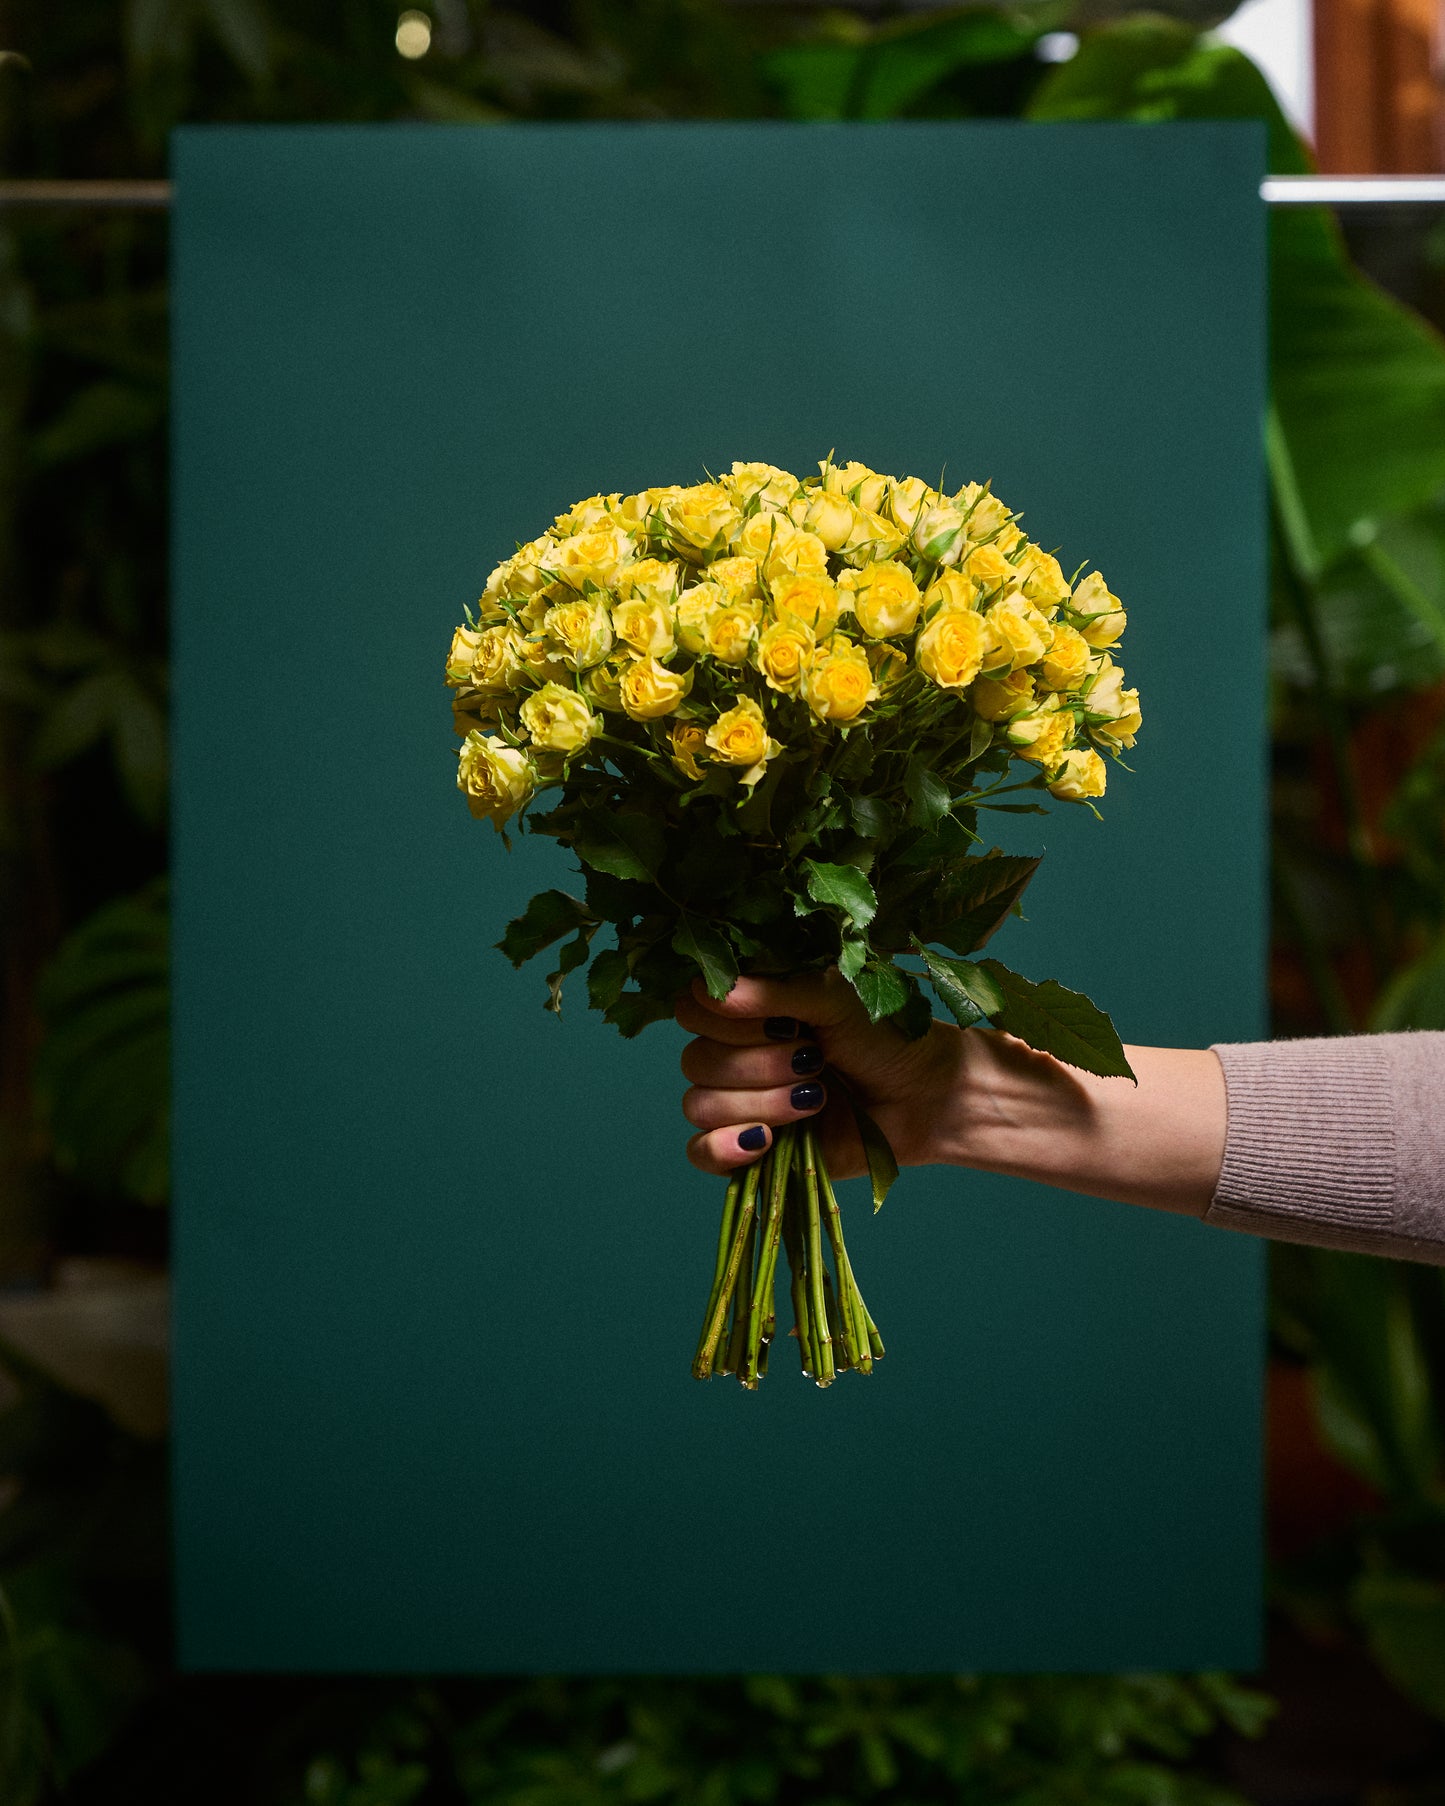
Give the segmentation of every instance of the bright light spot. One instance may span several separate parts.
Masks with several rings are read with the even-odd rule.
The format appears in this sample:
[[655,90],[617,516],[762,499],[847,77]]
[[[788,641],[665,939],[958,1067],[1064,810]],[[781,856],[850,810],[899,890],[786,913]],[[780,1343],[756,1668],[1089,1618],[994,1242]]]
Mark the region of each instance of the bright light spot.
[[1039,61],[1050,64],[1059,64],[1072,60],[1079,48],[1079,39],[1076,34],[1066,31],[1054,31],[1042,35],[1035,44],[1035,55]]
[[1247,0],[1213,35],[1215,39],[1234,46],[1252,59],[1264,74],[1291,123],[1307,138],[1313,137],[1315,107],[1313,49],[1313,9],[1310,0]]
[[407,10],[402,13],[398,20],[395,37],[396,50],[404,57],[413,60],[424,57],[430,48],[432,35],[432,21],[426,13],[416,10]]

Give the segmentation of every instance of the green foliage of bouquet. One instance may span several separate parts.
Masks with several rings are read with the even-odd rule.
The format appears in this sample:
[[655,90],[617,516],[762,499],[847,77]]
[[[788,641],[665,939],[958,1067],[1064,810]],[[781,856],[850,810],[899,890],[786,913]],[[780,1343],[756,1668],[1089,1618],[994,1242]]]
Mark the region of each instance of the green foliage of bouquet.
[[[586,874],[583,898],[547,890],[508,926],[500,948],[517,965],[562,940],[546,1004],[559,1011],[565,977],[588,963],[589,1002],[626,1036],[672,1014],[677,994],[699,976],[713,997],[725,996],[740,972],[783,974],[838,967],[874,1019],[913,1039],[932,1023],[925,978],[960,1025],[991,1024],[1096,1075],[1132,1076],[1112,1023],[1086,998],[1052,981],[1034,983],[978,953],[1017,904],[1039,861],[983,848],[979,811],[1039,812],[1038,792],[1091,807],[1106,787],[1105,760],[1133,744],[1141,709],[1113,656],[1126,614],[1098,571],[1069,579],[987,486],[971,482],[954,494],[829,459],[807,480],[763,463],[738,463],[719,481],[588,498],[495,568],[446,661],[461,749],[457,781],[475,817],[550,835],[575,852]],[[779,1128],[765,1157],[730,1182],[695,1374],[732,1374],[756,1388],[774,1333],[774,1277],[780,1245],[787,1254],[802,1370],[825,1387],[840,1370],[868,1373],[884,1348],[852,1275],[834,1189],[810,1125]],[[855,1101],[877,1208],[897,1170],[885,1138]],[[548,789],[560,793],[546,814],[530,807]],[[593,951],[598,929],[611,926],[616,944]]]

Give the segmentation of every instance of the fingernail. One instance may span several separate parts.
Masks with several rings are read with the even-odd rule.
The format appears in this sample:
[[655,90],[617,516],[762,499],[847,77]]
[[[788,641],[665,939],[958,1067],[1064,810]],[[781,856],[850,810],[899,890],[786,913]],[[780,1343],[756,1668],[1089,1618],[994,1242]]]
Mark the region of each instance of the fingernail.
[[823,1086],[817,1083],[805,1083],[793,1087],[790,1094],[790,1105],[798,1112],[815,1110],[823,1103],[825,1095]]
[[763,1027],[765,1035],[772,1039],[783,1041],[798,1038],[798,1024],[795,1018],[787,1017],[771,1017],[764,1020]]
[[741,1149],[751,1152],[763,1150],[767,1143],[767,1130],[761,1126],[751,1126],[741,1131],[738,1136],[738,1144]]
[[805,1045],[799,1047],[792,1056],[791,1065],[794,1072],[800,1075],[812,1074],[820,1071],[824,1063],[824,1055],[822,1049],[815,1045]]

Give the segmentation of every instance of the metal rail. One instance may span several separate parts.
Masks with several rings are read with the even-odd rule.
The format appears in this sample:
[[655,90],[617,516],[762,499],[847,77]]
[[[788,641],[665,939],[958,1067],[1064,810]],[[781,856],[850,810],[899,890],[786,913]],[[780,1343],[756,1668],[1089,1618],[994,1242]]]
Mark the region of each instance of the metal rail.
[[[1397,176],[1306,176],[1268,176],[1261,185],[1261,199],[1268,205],[1296,206],[1305,205],[1353,206],[1414,205],[1445,206],[1445,175]],[[170,209],[175,195],[172,183],[162,180],[108,181],[0,180],[0,209],[113,210],[117,209],[160,210]]]

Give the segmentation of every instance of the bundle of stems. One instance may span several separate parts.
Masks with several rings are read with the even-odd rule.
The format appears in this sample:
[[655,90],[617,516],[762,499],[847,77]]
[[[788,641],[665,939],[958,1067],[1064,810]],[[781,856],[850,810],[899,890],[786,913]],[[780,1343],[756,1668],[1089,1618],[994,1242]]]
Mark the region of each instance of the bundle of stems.
[[[794,1326],[803,1373],[825,1388],[844,1370],[868,1374],[885,1352],[880,1335],[858,1289],[844,1241],[839,1206],[813,1127],[802,1124],[779,1128],[765,1157],[731,1179],[725,1197],[713,1282],[692,1373],[699,1379],[735,1374],[745,1388],[756,1389],[766,1369],[776,1326],[775,1279],[780,1245],[787,1252]],[[824,1264],[824,1239],[832,1253],[832,1271]]]

